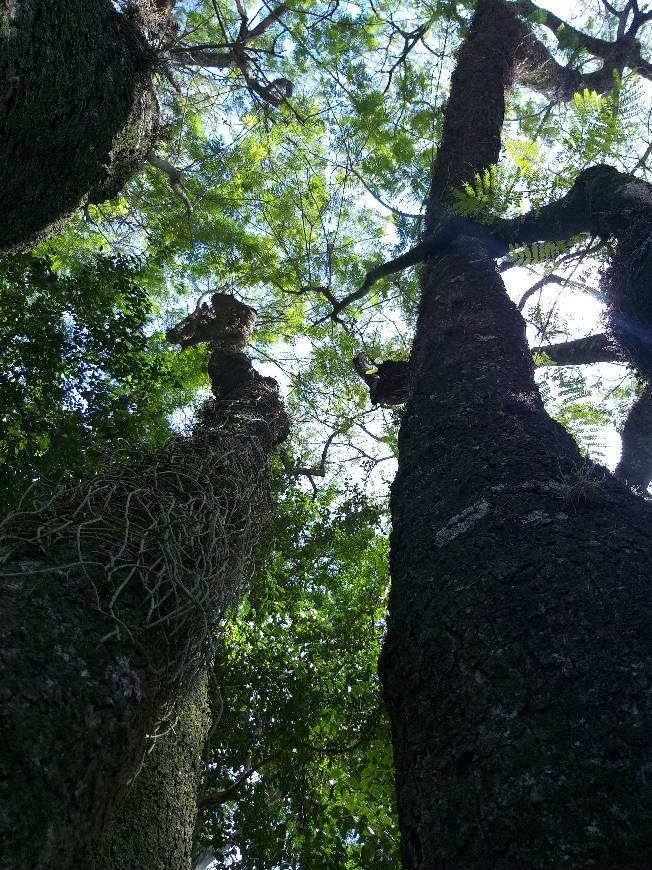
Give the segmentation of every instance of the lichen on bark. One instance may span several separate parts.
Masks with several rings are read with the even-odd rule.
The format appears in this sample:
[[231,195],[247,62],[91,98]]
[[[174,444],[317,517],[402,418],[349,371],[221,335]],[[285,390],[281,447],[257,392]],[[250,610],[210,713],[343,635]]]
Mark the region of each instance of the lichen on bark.
[[96,870],[190,870],[193,840],[197,817],[197,802],[204,761],[204,747],[211,724],[211,711],[208,703],[207,680],[206,675],[198,683],[180,710],[179,717],[166,733],[158,739],[144,760],[143,766],[132,783],[100,847]]

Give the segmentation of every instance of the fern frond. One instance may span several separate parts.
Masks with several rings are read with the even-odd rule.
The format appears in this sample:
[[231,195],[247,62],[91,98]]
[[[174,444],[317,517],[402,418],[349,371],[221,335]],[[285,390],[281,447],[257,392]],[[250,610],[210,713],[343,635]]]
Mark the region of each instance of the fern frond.
[[554,261],[558,257],[569,252],[568,244],[564,241],[534,243],[529,246],[518,246],[510,243],[509,248],[509,259],[517,265],[522,266],[532,266],[541,264],[541,263]]

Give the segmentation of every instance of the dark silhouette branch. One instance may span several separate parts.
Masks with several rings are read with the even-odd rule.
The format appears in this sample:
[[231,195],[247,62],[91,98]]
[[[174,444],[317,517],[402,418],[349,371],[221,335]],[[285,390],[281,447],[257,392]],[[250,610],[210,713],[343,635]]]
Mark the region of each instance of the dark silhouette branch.
[[[614,69],[620,74],[628,68],[647,78],[652,78],[652,64],[642,57],[640,44],[636,37],[643,24],[650,19],[650,13],[634,9],[629,2],[621,13],[612,8],[608,10],[619,18],[616,41],[605,40],[586,33],[570,25],[553,13],[541,8],[529,0],[517,0],[507,4],[520,16],[537,15],[558,40],[562,33],[566,40],[570,36],[576,45],[603,62],[599,69],[588,73],[558,63],[543,43],[536,38],[530,29],[529,23],[523,22],[522,56],[520,60],[519,78],[520,82],[559,101],[570,100],[575,92],[587,88],[603,94],[614,87]],[[630,26],[626,27],[630,11],[634,11]]]
[[534,295],[545,287],[552,283],[563,285],[566,281],[563,277],[555,275],[546,275],[538,281],[533,284],[522,296],[517,306],[518,310],[522,312],[527,301]]
[[199,810],[212,810],[229,801],[235,800],[238,794],[251,778],[255,772],[256,773],[265,765],[277,757],[278,753],[262,759],[254,765],[249,764],[245,766],[245,770],[228,786],[224,789],[220,791],[208,794],[201,798],[198,803]]
[[252,41],[265,33],[274,23],[278,21],[281,17],[288,9],[288,4],[282,3],[275,8],[255,27],[239,36],[239,42],[246,43]]
[[[178,66],[199,66],[210,69],[236,69],[240,71],[250,92],[272,106],[278,106],[292,95],[293,87],[292,82],[283,77],[268,81],[264,80],[264,75],[257,67],[251,55],[257,51],[250,47],[251,43],[266,33],[274,23],[280,20],[289,7],[284,2],[277,6],[255,26],[250,28],[247,13],[242,4],[238,2],[238,9],[240,16],[240,27],[237,37],[231,42],[220,43],[211,47],[211,44],[192,45],[183,43],[172,46],[167,49],[171,62]],[[252,65],[256,73],[252,72]]]
[[288,463],[286,467],[287,472],[291,477],[300,476],[307,476],[313,484],[312,478],[317,477],[325,477],[326,473],[326,467],[328,452],[332,443],[337,436],[341,434],[340,430],[335,430],[327,438],[322,450],[320,461],[318,466],[292,466]]
[[[602,362],[623,363],[624,359],[606,333],[601,333],[570,341],[542,346],[534,350],[535,355],[546,355],[553,364],[561,366],[566,365],[582,365]],[[537,364],[545,366],[546,362],[541,359]]]
[[[622,442],[621,458],[614,474],[637,493],[646,493],[652,479],[652,386],[646,385],[643,391],[630,408],[621,432]],[[537,365],[548,364],[539,356],[544,354],[556,365],[579,365],[603,362],[620,363],[626,362],[623,357],[607,334],[601,333],[572,341],[539,347],[534,353]]]
[[490,227],[497,238],[516,244],[528,245],[534,242],[565,240],[586,233],[602,238],[619,237],[627,232],[633,216],[648,212],[652,215],[652,185],[634,176],[622,173],[608,165],[596,165],[580,172],[568,194],[560,199],[518,218],[497,220]]
[[499,219],[488,225],[447,212],[441,214],[434,229],[409,251],[368,271],[363,284],[356,290],[336,303],[331,313],[323,320],[337,316],[346,307],[364,297],[378,280],[424,262],[429,257],[445,251],[456,240],[472,237],[483,243],[494,258],[510,254],[510,245],[527,245],[537,242],[566,240],[586,233],[603,238],[618,237],[628,231],[632,217],[649,211],[652,221],[652,184],[602,164],[581,171],[570,191],[562,198],[546,206],[515,219]]
[[[518,303],[517,307],[519,311],[523,311],[527,301],[534,295],[550,284],[555,284],[565,287],[569,287],[587,293],[596,297],[600,301],[604,300],[598,291],[586,286],[581,283],[570,278],[554,274],[545,275],[545,276],[533,284],[522,296]],[[584,257],[588,254],[598,250],[603,246],[602,242],[600,244],[585,251],[581,252],[574,251],[567,255],[560,257],[555,263],[559,265],[566,261],[580,257]],[[518,265],[514,261],[513,265]],[[498,271],[503,271],[502,267]]]

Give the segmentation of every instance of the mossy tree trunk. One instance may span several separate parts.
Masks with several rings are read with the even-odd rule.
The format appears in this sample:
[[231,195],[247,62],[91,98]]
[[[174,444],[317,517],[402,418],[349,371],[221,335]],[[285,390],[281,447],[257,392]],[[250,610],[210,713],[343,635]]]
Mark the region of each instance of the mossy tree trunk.
[[144,762],[101,845],[96,870],[190,870],[192,861],[192,847],[198,812],[198,796],[203,770],[205,742],[211,726],[211,714],[207,694],[208,677],[203,677],[181,708],[178,720],[168,733],[159,738]]
[[[478,239],[461,235],[444,251],[426,261],[422,271],[422,298],[411,361],[412,392],[400,428],[398,474],[392,490],[391,589],[388,631],[381,659],[381,678],[392,724],[404,868],[439,869],[647,868],[652,847],[652,694],[652,592],[650,588],[652,510],[603,469],[583,459],[569,435],[546,414],[535,384],[523,321],[508,297],[490,254]],[[434,171],[430,216],[444,208],[450,181],[498,160],[504,88],[511,82],[513,50],[501,0],[478,0],[475,18],[459,57],[445,119],[444,144]],[[456,119],[476,116],[478,125],[457,129]],[[455,148],[455,135],[467,137],[463,148]],[[482,159],[472,160],[474,136]]]
[[0,249],[26,248],[53,233],[85,199],[100,201],[114,195],[140,165],[151,147],[157,127],[158,107],[150,84],[156,56],[148,44],[157,27],[148,30],[146,17],[117,12],[110,0],[1,0],[0,5],[0,193],[2,204],[0,223]]
[[254,311],[228,297],[213,297],[211,376],[216,399],[207,405],[192,436],[173,440],[167,447],[139,463],[115,469],[50,495],[31,510],[10,515],[0,528],[0,605],[4,616],[0,628],[0,867],[62,870],[94,868],[101,839],[151,743],[151,736],[166,730],[211,659],[211,633],[240,589],[253,549],[270,516],[267,460],[275,445],[286,436],[288,423],[274,381],[256,374],[242,349],[253,327]]

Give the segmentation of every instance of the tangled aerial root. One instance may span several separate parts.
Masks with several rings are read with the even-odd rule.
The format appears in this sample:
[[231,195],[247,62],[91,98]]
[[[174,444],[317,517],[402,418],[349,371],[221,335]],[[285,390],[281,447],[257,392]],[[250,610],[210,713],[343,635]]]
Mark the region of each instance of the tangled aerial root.
[[211,652],[211,633],[239,592],[262,527],[268,519],[270,509],[265,449],[257,439],[206,426],[198,428],[191,438],[175,438],[149,462],[116,469],[74,485],[64,486],[32,510],[13,512],[0,526],[0,574],[5,577],[48,574],[47,581],[74,585],[87,582],[98,610],[107,617],[107,633],[99,643],[115,638],[140,650],[144,661],[166,697],[177,698],[186,694],[206,665]]
[[191,344],[194,336],[211,344],[210,376],[216,398],[203,405],[199,422],[190,436],[174,438],[161,450],[138,462],[117,463],[106,472],[62,487],[28,509],[20,508],[0,523],[0,576],[27,590],[32,582],[59,593],[63,603],[82,601],[102,615],[95,644],[113,646],[119,658],[140,669],[148,682],[146,693],[158,725],[172,714],[206,667],[211,656],[211,641],[229,606],[239,594],[251,563],[252,553],[271,517],[267,459],[273,447],[287,436],[288,422],[275,380],[257,374],[243,350],[255,323],[255,311],[227,294],[213,294],[211,309],[205,306],[185,319],[170,335]]
[[242,350],[253,315],[247,305],[217,295],[211,331],[211,378],[216,398],[205,404],[195,430],[143,458],[116,462],[104,472],[58,487],[52,494],[34,490],[0,526],[0,722],[5,752],[0,753],[0,838],[10,851],[0,859],[1,867],[50,866],[55,854],[57,867],[87,867],[94,863],[101,838],[153,740],[175,721],[180,707],[212,658],[212,644],[227,611],[247,579],[253,550],[269,521],[270,505],[267,458],[287,432],[288,423],[275,381],[256,373]]

